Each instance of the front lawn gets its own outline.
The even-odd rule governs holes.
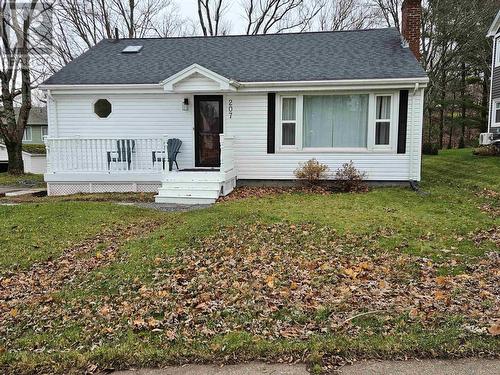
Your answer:
[[[8,207],[9,216],[16,217],[3,229],[2,238],[10,234],[9,225],[38,228],[34,216],[42,206],[48,214],[38,236],[17,234],[19,239],[0,251],[0,259],[10,259],[4,253],[21,254],[18,261],[8,260],[4,270],[30,256],[37,241],[43,241],[36,258],[43,262],[28,270],[29,261],[0,280],[0,367],[6,373],[74,372],[191,362],[229,362],[254,359],[307,361],[314,372],[341,358],[380,358],[498,356],[500,352],[499,328],[500,268],[500,159],[472,156],[470,150],[458,150],[425,159],[423,189],[427,194],[418,194],[406,188],[377,188],[365,194],[281,194],[220,203],[206,210],[180,213],[158,213],[104,203],[66,202]],[[61,223],[56,215],[76,209],[83,219]],[[114,210],[113,224],[105,222],[106,210]],[[46,244],[58,239],[56,253]],[[49,213],[54,205],[59,210],[52,220]],[[81,232],[73,227],[87,226],[94,229]]]

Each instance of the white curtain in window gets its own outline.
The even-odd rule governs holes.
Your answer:
[[[318,96],[304,96],[304,124],[303,129],[304,147],[367,147],[368,110],[368,95],[340,95]]]

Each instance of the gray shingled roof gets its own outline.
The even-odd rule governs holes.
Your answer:
[[[46,107],[32,107],[30,111],[28,121],[28,125],[47,125],[48,121],[47,120],[47,111]],[[13,110],[15,110],[16,118],[18,115],[20,110],[21,109],[17,107]]]
[[[104,40],[46,80],[45,84],[135,84],[158,83],[192,64],[196,63],[227,78],[243,82],[360,79],[425,77],[426,74],[409,49],[403,48],[399,31],[395,28],[354,31],[304,33],[251,36],[198,37],[172,38]],[[128,45],[144,45],[139,54],[124,54],[120,52]]]

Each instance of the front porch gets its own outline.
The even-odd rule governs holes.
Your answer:
[[[194,164],[174,166],[173,170],[169,170],[168,150],[167,145],[169,136],[165,135],[160,138],[122,137],[92,138],[71,137],[55,138],[45,138],[47,150],[47,172],[44,177],[47,183],[49,195],[64,195],[80,193],[131,192],[159,192],[155,201],[163,203],[204,204],[213,203],[220,196],[230,193],[236,184],[236,169],[234,163],[234,138],[219,134],[219,167],[207,168],[198,167]],[[181,152],[190,152],[182,149]]]

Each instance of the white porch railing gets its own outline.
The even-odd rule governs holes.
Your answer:
[[[168,168],[166,144],[165,138],[125,138],[121,137],[113,138],[46,138],[45,142],[47,150],[47,173],[88,172],[120,173],[141,172],[158,173]]]
[[[227,174],[235,174],[234,153],[235,140],[234,137],[221,134],[220,137],[220,146],[221,150],[220,155],[220,172]]]

